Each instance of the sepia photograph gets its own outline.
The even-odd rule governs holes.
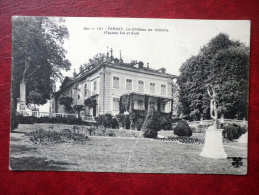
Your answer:
[[[46,17],[22,16],[13,16],[12,21],[12,77],[11,100],[10,157],[10,171],[56,171],[101,172],[211,174],[246,175],[248,163],[248,131],[250,36],[251,24],[249,20],[207,20],[128,18]]]

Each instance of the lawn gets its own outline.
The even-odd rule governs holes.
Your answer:
[[[199,155],[204,145],[185,144],[181,144],[174,142],[165,142],[143,138],[139,139],[132,137],[99,137],[93,136],[84,144],[76,144],[68,143],[40,145],[33,145],[23,133],[11,133],[11,148],[10,167],[14,170],[44,170],[67,171],[108,172],[132,172],[155,173],[193,173],[216,174],[246,174],[247,164],[247,149],[246,145],[239,144],[235,143],[232,148],[232,142],[225,146],[225,150],[229,157],[237,157],[239,156],[243,158],[243,166],[236,168],[232,166],[232,158],[224,159],[213,159],[201,157]]]

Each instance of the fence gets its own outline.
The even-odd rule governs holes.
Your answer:
[[[78,115],[77,114],[73,114],[57,113],[46,112],[32,111],[19,111],[18,114],[24,116],[33,116],[38,118],[41,117],[54,117],[52,118],[59,117],[63,117],[67,118],[70,117],[74,117],[78,118]]]

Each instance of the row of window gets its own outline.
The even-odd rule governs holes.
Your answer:
[[[113,111],[119,111],[119,100],[121,99],[117,98],[113,98]],[[137,103],[137,107],[133,107],[138,110],[142,110],[146,109],[144,107],[144,101],[142,100],[138,100]],[[160,105],[161,107],[160,109],[163,113],[165,110],[165,103],[161,103],[161,105]],[[155,102],[149,102],[149,105],[151,105],[155,106]]]
[[[113,79],[113,88],[118,89],[120,88],[120,78],[116,76],[114,76]],[[155,89],[156,91],[156,84],[152,82],[150,82],[150,84],[149,89],[151,94],[155,94],[156,93]],[[126,90],[132,90],[132,83],[133,83],[132,79],[128,79],[127,77],[126,82]],[[140,80],[138,82],[138,92],[144,92],[144,81]],[[166,86],[165,84],[161,84],[161,95],[166,95]]]

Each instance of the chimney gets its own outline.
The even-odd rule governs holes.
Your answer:
[[[83,72],[84,69],[82,65],[80,65],[80,73]]]
[[[149,68],[149,61],[147,64],[147,68]]]
[[[145,64],[141,61],[139,62],[138,63],[138,68],[142,69],[144,65]]]
[[[77,74],[75,70],[75,67],[74,69],[74,70],[73,74],[74,80]]]
[[[164,68],[162,68],[161,71],[162,73],[166,73],[166,69]]]
[[[111,53],[111,58],[113,58],[113,52],[112,47],[110,51]]]

